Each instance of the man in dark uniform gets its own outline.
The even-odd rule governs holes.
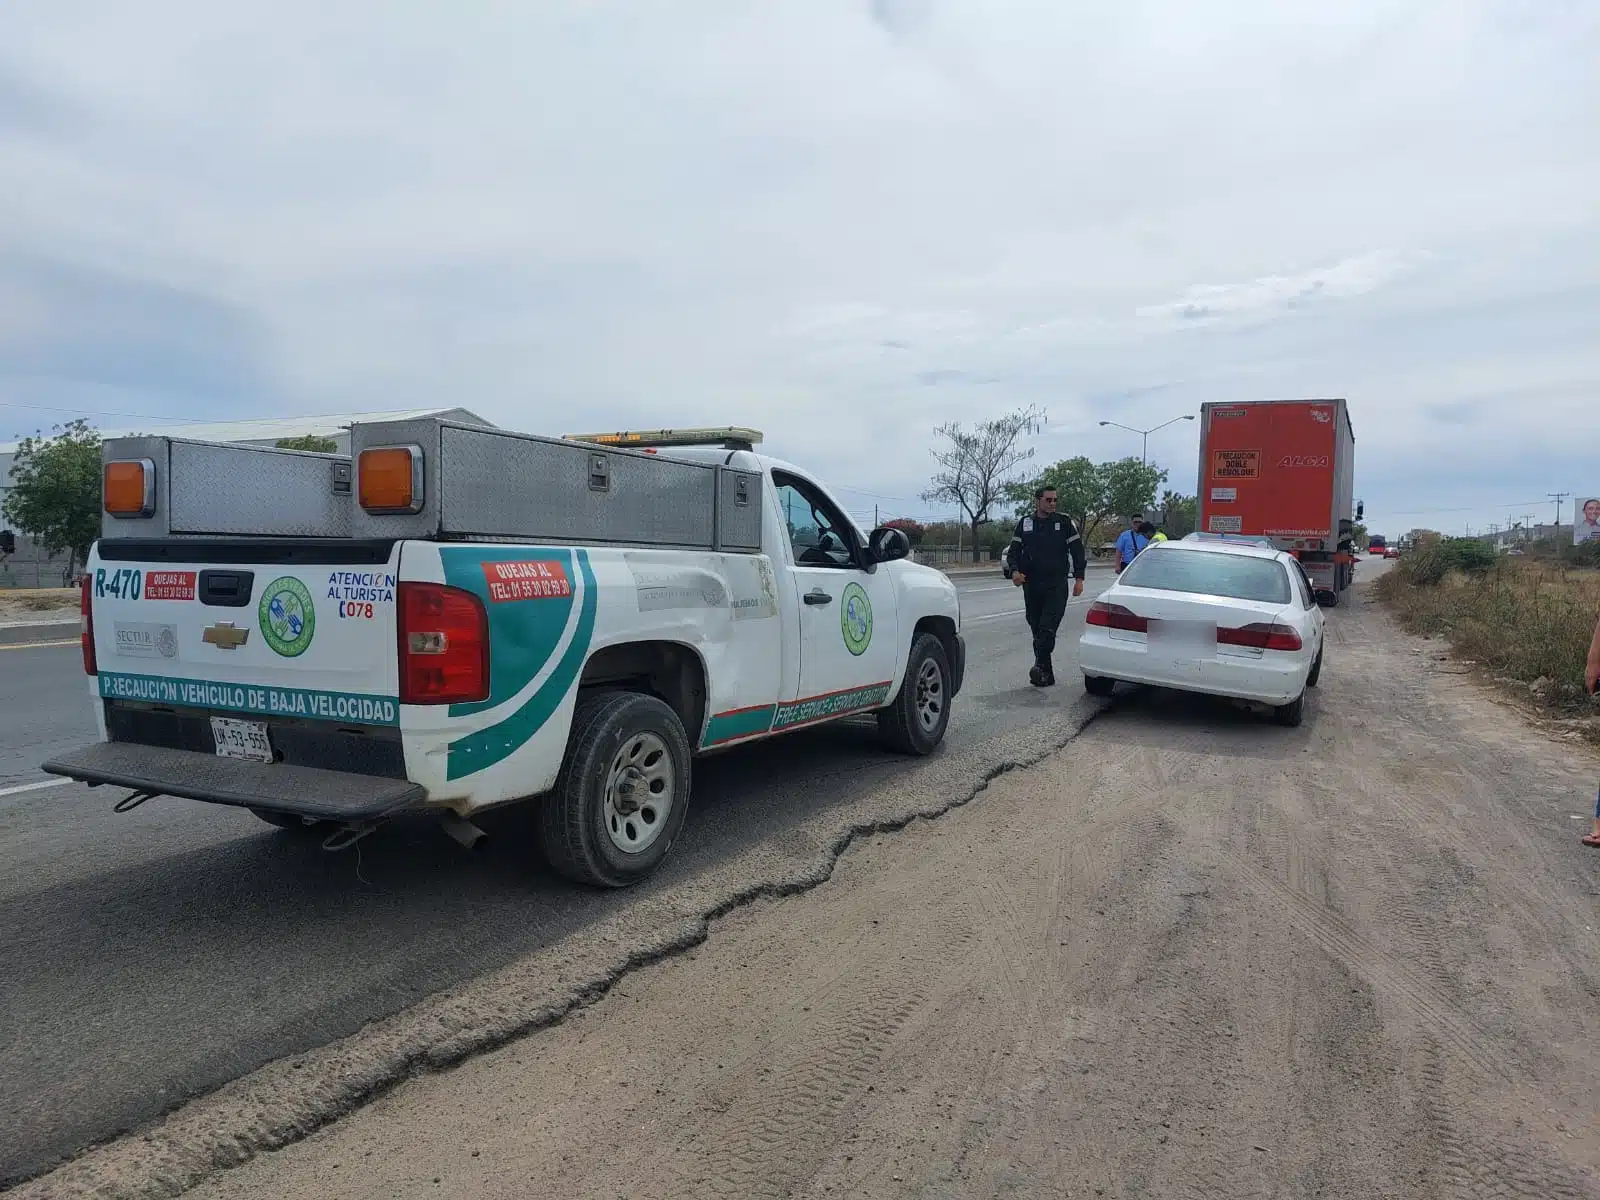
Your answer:
[[[1057,512],[1057,492],[1048,486],[1035,489],[1035,513],[1020,519],[1005,555],[1014,585],[1023,587],[1027,622],[1032,632],[1036,663],[1029,673],[1030,684],[1041,687],[1055,684],[1051,659],[1058,631],[1068,600],[1068,574],[1073,575],[1072,596],[1082,596],[1087,559],[1080,534],[1070,518]]]

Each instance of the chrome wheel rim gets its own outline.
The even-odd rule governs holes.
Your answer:
[[[945,712],[946,698],[943,673],[937,662],[932,659],[925,659],[921,666],[916,679],[915,706],[919,724],[924,731],[931,733],[937,730]]]
[[[665,828],[675,800],[675,783],[672,759],[665,741],[654,733],[642,732],[626,738],[611,765],[606,781],[603,818],[607,833],[615,847],[627,853],[638,854],[648,849],[658,839]]]

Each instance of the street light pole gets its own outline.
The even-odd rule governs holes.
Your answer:
[[[1101,420],[1098,424],[1103,427],[1109,426],[1118,428],[1141,436],[1142,441],[1141,464],[1147,466],[1148,459],[1147,455],[1148,435],[1180,421],[1191,421],[1195,419],[1193,414],[1185,414],[1169,420],[1149,429],[1137,429],[1113,421]]]

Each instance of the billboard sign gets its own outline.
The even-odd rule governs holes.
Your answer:
[[[1575,505],[1575,517],[1573,533],[1573,545],[1580,545],[1590,541],[1600,542],[1600,497],[1578,498]]]

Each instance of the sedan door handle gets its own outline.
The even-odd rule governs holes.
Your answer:
[[[833,597],[829,594],[820,590],[814,590],[803,595],[803,602],[808,605],[825,605],[831,603]]]

